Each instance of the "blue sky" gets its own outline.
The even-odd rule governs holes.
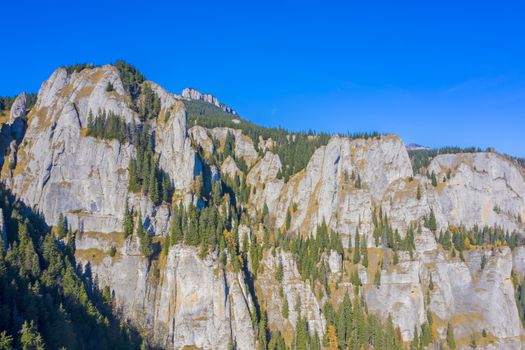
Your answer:
[[[0,59],[0,95],[12,95],[22,91],[35,91],[57,66],[78,62],[107,63],[122,58],[135,65],[151,80],[158,82],[172,92],[179,92],[187,86],[211,93],[240,112],[242,116],[261,125],[335,132],[376,131],[400,134],[405,141],[434,146],[448,145],[494,147],[503,152],[525,157],[525,5],[523,1],[351,1],[341,2],[241,1],[185,2],[139,1],[85,2],[16,0],[1,4],[2,52]]]

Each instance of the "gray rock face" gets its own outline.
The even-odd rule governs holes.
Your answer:
[[[214,147],[213,142],[209,136],[208,137],[207,129],[201,126],[196,125],[189,129],[189,133],[191,137],[196,143],[196,144],[200,146],[206,154],[213,154],[215,151]]]
[[[122,227],[123,207],[127,197],[128,167],[130,158],[135,156],[134,146],[127,144],[120,144],[117,140],[107,141],[84,136],[89,111],[95,114],[102,110],[111,111],[123,117],[127,122],[138,121],[136,113],[128,107],[126,94],[117,70],[110,65],[99,68],[87,69],[70,75],[63,69],[58,69],[41,87],[37,102],[28,118],[28,129],[23,143],[18,150],[16,167],[2,175],[15,194],[27,203],[41,210],[49,224],[55,225],[61,212],[66,216],[73,229],[97,232],[107,232],[120,231]],[[154,83],[149,83],[161,99],[163,113],[171,112],[171,118],[156,128],[156,151],[159,155],[159,164],[170,176],[177,190],[188,203],[191,199],[190,188],[194,178],[200,171],[200,165],[187,135],[186,114],[180,101]],[[160,228],[161,232],[167,232],[168,214],[164,214]],[[114,91],[106,92],[107,82],[113,83]],[[25,99],[21,95],[20,104]]]
[[[450,171],[450,180],[439,184],[436,191],[436,199],[446,221],[457,225],[464,224],[468,226],[479,225],[493,226],[497,225],[511,231],[524,228],[523,224],[519,223],[518,217],[525,218],[525,178],[522,171],[513,163],[501,156],[494,153],[475,153],[471,154],[457,154],[439,155],[431,163],[429,170],[434,171],[439,179],[446,178],[446,174]]]
[[[19,143],[24,135],[26,125],[25,122],[27,101],[27,97],[25,93],[21,93],[14,101],[10,111],[10,119],[11,133],[16,141]]]
[[[255,165],[247,179],[250,184],[260,187],[264,184],[264,196],[252,197],[254,207],[261,211],[265,202],[278,227],[283,225],[288,211],[293,211],[291,229],[306,233],[313,232],[316,226],[324,221],[343,236],[343,243],[346,245],[350,236],[354,234],[360,223],[360,231],[366,234],[371,233],[372,227],[371,216],[374,204],[379,205],[390,183],[411,176],[411,165],[403,143],[398,137],[386,136],[381,139],[363,140],[352,140],[334,136],[326,146],[320,148],[314,153],[305,170],[292,177],[288,183],[280,185],[278,180],[269,181],[275,185],[267,187],[269,178],[259,176],[260,170],[271,167],[270,176],[278,169],[276,161],[266,157],[259,161],[261,166]],[[354,178],[361,177],[362,188],[356,188]],[[261,184],[256,184],[260,177]]]
[[[128,199],[129,207],[135,212],[140,212],[142,215],[142,221],[144,225],[144,228],[150,235],[165,236],[169,234],[170,212],[169,208],[165,203],[158,206],[155,205],[148,196],[140,194],[130,193]]]
[[[300,276],[296,262],[292,254],[285,252],[279,252],[275,258],[270,254],[266,255],[263,261],[265,273],[258,277],[257,284],[261,288],[269,323],[278,329],[283,329],[283,327],[290,327],[295,328],[299,314],[295,308],[298,299],[301,301],[300,308],[301,317],[305,317],[312,335],[315,331],[321,337],[324,333],[326,326],[326,321],[322,312],[322,306],[327,299],[318,300],[312,290],[309,283],[303,281]],[[282,284],[275,280],[274,274],[279,264],[283,265],[283,279]],[[287,320],[283,318],[282,313],[284,298],[286,298],[289,306],[289,316]],[[283,288],[283,297],[280,296],[279,288]]]
[[[187,116],[182,104],[178,103],[170,107],[172,117],[163,125],[158,125],[156,132],[156,146],[155,150],[159,155],[159,166],[168,173],[174,182],[175,188],[188,202],[189,191],[195,177],[200,175],[202,171],[202,167],[193,148],[187,132]]]
[[[189,100],[194,100],[203,101],[212,104],[226,112],[235,115],[238,113],[228,106],[223,104],[214,96],[210,94],[204,94],[200,92],[195,89],[189,88],[185,88],[182,92],[182,98]]]
[[[91,260],[91,269],[102,286],[110,286],[115,295],[118,306],[128,318],[138,325],[152,330],[153,343],[166,348],[180,349],[192,346],[202,349],[226,349],[231,338],[239,349],[255,349],[255,335],[251,320],[251,315],[255,309],[240,275],[221,269],[217,257],[199,258],[196,249],[179,246],[172,247],[168,254],[165,267],[158,276],[153,275],[147,260],[139,255],[137,242],[131,236],[113,259],[106,255],[103,260],[95,264]],[[100,237],[92,239],[83,235],[77,243],[77,255],[85,264],[89,260],[82,260],[85,251],[91,253],[95,250],[105,250],[100,244]],[[107,249],[111,243],[106,243]]]
[[[88,231],[106,232],[120,231],[122,215],[121,206],[125,201],[127,194],[127,167],[135,149],[129,145],[122,145],[115,141],[104,141],[82,136],[82,129],[86,124],[88,111],[110,110],[130,120],[135,118],[134,112],[129,109],[124,101],[124,91],[117,72],[113,67],[108,66],[69,75],[64,69],[58,69],[41,87],[37,102],[28,118],[28,129],[17,153],[18,160],[15,168],[7,173],[1,174],[12,191],[28,204],[41,210],[49,224],[56,224],[60,213],[64,213],[72,227]],[[104,91],[108,81],[112,81],[116,91],[109,94]]]
[[[234,137],[235,145],[234,151],[237,158],[242,158],[247,164],[249,166],[257,159],[258,155],[256,150],[251,139],[247,136],[243,134],[241,130],[223,127],[215,128],[208,130],[212,137],[219,141],[222,147],[224,147],[224,143],[229,132]]]
[[[239,169],[231,156],[228,156],[226,160],[222,163],[221,168],[221,173],[226,175],[233,179],[234,179],[236,175],[239,175]]]
[[[447,321],[453,322],[456,338],[464,340],[485,330],[494,341],[484,348],[514,349],[522,347],[521,337],[525,335],[516,307],[511,271],[525,278],[525,249],[500,247],[464,251],[464,261],[441,249],[430,230],[424,229],[415,238],[416,249],[412,258],[407,252],[399,252],[399,263],[382,265],[380,284],[375,286],[373,272],[382,259],[392,262],[391,252],[374,246],[372,214],[380,207],[394,229],[399,229],[402,238],[410,224],[417,223],[433,209],[440,229],[452,225],[497,225],[521,233],[525,230],[525,178],[523,170],[504,157],[493,153],[438,155],[428,169],[436,173],[439,181],[435,188],[425,176],[414,176],[404,143],[396,136],[353,140],[337,136],[315,151],[306,168],[286,181],[277,177],[283,166],[279,156],[271,152],[273,140],[255,140],[265,156],[259,155],[253,141],[239,129],[193,126],[188,132],[187,117],[182,99],[203,100],[233,114],[234,112],[212,97],[187,88],[181,97],[168,92],[153,82],[146,82],[161,100],[160,116],[151,123],[155,139],[155,158],[176,187],[174,202],[203,204],[194,195],[196,178],[208,182],[239,173],[243,159],[249,170],[246,179],[251,191],[246,210],[254,217],[268,207],[270,226],[284,231],[287,212],[291,218],[289,234],[313,235],[317,225],[324,221],[341,235],[345,248],[358,230],[370,249],[370,266],[355,266],[363,284],[361,292],[369,310],[384,316],[390,314],[404,341],[414,339],[414,328],[425,322],[428,309],[433,314],[437,339],[445,339]],[[234,273],[220,263],[215,251],[205,258],[199,257],[198,249],[177,245],[170,248],[167,256],[150,260],[141,256],[138,239],[133,235],[125,240],[121,232],[125,201],[136,212],[140,211],[146,232],[161,241],[168,235],[171,216],[169,204],[155,206],[147,196],[128,193],[128,164],[136,152],[134,145],[86,137],[88,112],[113,111],[129,123],[140,122],[137,113],[128,106],[130,100],[114,67],[106,66],[70,74],[60,68],[41,86],[36,105],[26,117],[26,96],[22,94],[16,100],[11,111],[11,124],[2,128],[1,148],[8,153],[0,177],[11,191],[27,204],[42,212],[48,224],[55,225],[61,212],[66,215],[72,228],[80,230],[76,243],[78,260],[90,266],[101,286],[111,286],[119,312],[141,329],[145,329],[153,343],[164,348],[224,349],[232,339],[238,349],[256,349],[257,332],[251,321],[255,310],[254,303],[241,273]],[[301,300],[301,313],[307,320],[310,330],[322,336],[327,328],[321,309],[326,301],[339,302],[346,289],[353,296],[353,288],[348,279],[348,262],[334,251],[322,257],[330,272],[330,286],[341,285],[331,296],[301,278],[297,261],[291,253],[279,251],[273,256],[267,249],[260,263],[264,267],[255,283],[272,328],[291,332],[297,323],[296,300]],[[231,156],[217,165],[206,165],[195,150],[199,145],[207,156],[221,150],[228,133],[233,135],[235,143],[235,161]],[[25,121],[20,143],[12,138],[14,124]],[[274,272],[279,263],[283,265],[283,285],[277,283]],[[241,224],[239,234],[257,235],[256,229]],[[289,316],[284,320],[282,312],[285,299],[289,306]],[[5,238],[4,220],[0,209],[0,231]],[[108,256],[111,247],[118,248],[115,257]],[[106,92],[107,82],[113,83],[114,91]],[[481,270],[482,255],[487,265]]]
[[[12,124],[16,119],[21,118],[25,118],[26,114],[27,95],[24,93],[19,94],[11,106],[10,115],[10,123]]]

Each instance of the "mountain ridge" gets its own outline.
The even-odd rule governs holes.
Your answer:
[[[292,134],[285,130],[258,127],[214,104],[211,113],[220,113],[229,124],[218,122],[189,101],[144,78],[139,72],[124,64],[56,70],[42,85],[35,106],[6,124],[7,145],[0,178],[16,197],[42,214],[48,226],[66,226],[75,242],[75,259],[95,275],[101,289],[110,288],[114,309],[141,333],[150,345],[165,348],[272,348],[305,340],[304,349],[335,345],[351,347],[366,343],[359,334],[369,327],[386,331],[368,334],[376,348],[401,348],[410,342],[420,346],[450,344],[450,331],[462,348],[475,341],[480,348],[521,348],[524,335],[520,294],[525,268],[524,259],[525,175],[515,162],[493,152],[460,152],[430,155],[416,167],[403,141],[397,135],[359,134],[344,136],[309,132]],[[344,333],[339,316],[351,310],[356,314],[355,333]],[[112,125],[94,133],[96,120]],[[18,241],[12,232],[8,244]]]

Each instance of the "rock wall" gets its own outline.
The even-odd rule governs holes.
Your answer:
[[[372,234],[372,211],[375,205],[379,205],[389,186],[397,180],[407,178],[412,174],[411,165],[403,143],[397,136],[385,136],[380,139],[358,140],[351,140],[347,138],[333,137],[327,145],[316,150],[305,170],[290,178],[288,184],[276,178],[280,163],[270,153],[260,160],[260,165],[255,165],[248,176],[250,183],[263,193],[252,197],[254,207],[261,211],[265,203],[272,214],[277,227],[283,226],[288,212],[292,213],[291,230],[307,234],[315,231],[316,226],[324,221],[343,236],[343,242],[346,247],[350,237],[354,234],[359,225],[361,233]],[[356,187],[357,177],[361,178],[361,188]],[[261,175],[262,170],[266,175]]]
[[[429,167],[429,171],[434,172],[439,179],[444,179],[450,171],[450,180],[440,183],[436,189],[436,200],[446,222],[454,224],[500,226],[510,231],[518,229],[523,230],[523,224],[519,223],[519,217],[525,218],[525,178],[522,170],[512,162],[500,155],[493,153],[474,153],[470,154],[455,154],[439,155],[434,159]]]
[[[138,116],[129,106],[130,97],[125,91],[117,69],[110,65],[68,74],[65,69],[58,69],[41,87],[36,104],[28,116],[28,128],[22,144],[15,150],[17,157],[16,166],[3,166],[2,178],[17,196],[25,202],[41,211],[49,224],[55,225],[61,212],[65,215],[72,228],[84,231],[103,232],[122,231],[123,206],[128,196],[127,184],[129,176],[128,169],[130,158],[135,156],[135,148],[128,143],[121,144],[116,140],[107,141],[85,136],[88,114],[104,110],[122,116],[127,123],[138,122]],[[186,114],[180,101],[152,83],[153,88],[161,98],[163,114],[172,111],[172,117],[156,128],[156,151],[159,155],[159,164],[170,176],[176,188],[188,203],[191,199],[190,188],[194,177],[200,173],[200,165],[187,135]],[[105,91],[109,81],[113,84],[113,92]]]
[[[113,258],[107,255],[101,255],[102,259],[93,259],[94,252],[107,250],[110,244],[116,244],[111,234],[104,237],[84,235],[77,240],[77,260],[88,265],[101,287],[109,286],[121,313],[140,329],[144,329],[154,344],[166,348],[180,349],[193,346],[202,349],[226,349],[231,340],[240,349],[255,349],[255,336],[251,314],[255,311],[253,303],[245,285],[242,276],[222,268],[216,256],[211,256],[203,260],[198,256],[197,249],[177,245],[172,247],[162,264],[151,266],[147,259],[142,257],[138,248],[138,243],[133,237],[129,237]]]
[[[371,251],[369,267],[356,267],[363,284],[361,291],[369,311],[384,315],[390,314],[404,341],[413,339],[414,328],[426,322],[428,310],[434,318],[434,333],[444,340],[447,322],[452,322],[459,344],[468,344],[471,337],[485,330],[492,342],[479,347],[509,349],[520,348],[524,331],[516,307],[511,271],[525,277],[525,250],[521,246],[512,251],[506,247],[465,251],[463,259],[453,257],[438,245],[433,234],[424,228],[417,236],[414,256],[400,252],[400,263],[381,266],[381,284],[374,284],[373,274],[381,259],[391,259],[391,252],[373,245],[373,210],[380,207],[403,238],[410,223],[418,222],[433,209],[440,230],[450,225],[499,225],[510,231],[525,232],[525,172],[505,157],[492,153],[438,155],[428,168],[437,175],[438,183],[435,187],[426,176],[414,176],[405,146],[398,136],[384,136],[368,139],[350,139],[334,135],[326,145],[316,150],[305,168],[286,182],[278,177],[283,165],[278,155],[271,152],[273,140],[255,140],[259,146],[239,129],[193,126],[188,132],[187,117],[182,99],[203,100],[224,109],[217,100],[188,90],[182,97],[171,94],[153,82],[146,82],[161,100],[160,116],[151,122],[158,165],[170,176],[176,191],[175,201],[194,202],[194,179],[209,171],[216,182],[222,177],[240,175],[239,159],[243,159],[249,169],[246,179],[251,191],[249,203],[243,203],[253,219],[268,207],[270,228],[292,235],[311,235],[323,221],[340,234],[344,246],[348,247],[357,231],[364,236]],[[26,116],[26,96],[22,93],[12,106],[10,124],[2,126],[2,155],[7,152],[0,178],[17,197],[43,214],[48,225],[56,225],[60,214],[65,214],[71,227],[80,231],[76,243],[76,257],[96,278],[98,284],[111,287],[117,309],[160,347],[177,349],[191,346],[204,349],[224,349],[232,340],[238,349],[256,349],[255,303],[244,274],[231,271],[220,263],[216,251],[201,259],[195,248],[177,245],[171,247],[166,256],[150,259],[141,257],[138,240],[134,235],[124,240],[121,230],[125,203],[141,213],[146,232],[160,240],[168,235],[171,212],[168,204],[154,205],[146,195],[128,193],[128,164],[137,152],[132,144],[86,137],[88,112],[113,111],[129,123],[140,121],[116,69],[110,65],[68,74],[65,69],[58,69],[41,87],[36,105]],[[330,296],[301,278],[297,261],[291,253],[266,251],[260,263],[264,267],[255,283],[259,303],[267,311],[270,327],[284,331],[289,338],[297,322],[296,300],[301,300],[300,313],[306,318],[311,331],[323,335],[327,324],[321,310],[326,301],[339,302],[346,291],[353,295],[346,262],[335,251],[322,257],[330,270],[330,284],[334,291]],[[234,136],[236,158],[228,157],[220,164],[207,165],[194,149],[199,145],[207,156],[220,151],[229,132]],[[275,280],[274,272],[279,263],[283,265],[283,284]],[[285,319],[282,314],[284,299],[289,304],[289,316]],[[284,232],[288,214],[291,218],[289,232]],[[2,215],[0,210],[0,231],[4,234]],[[482,255],[488,262],[481,270]],[[111,246],[116,248],[116,255],[110,256]],[[105,91],[109,82],[114,91]],[[265,149],[261,156],[256,149]]]

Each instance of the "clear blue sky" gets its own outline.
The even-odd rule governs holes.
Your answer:
[[[122,58],[137,66],[147,77],[175,93],[188,86],[211,93],[240,112],[242,116],[262,125],[335,132],[372,130],[399,134],[407,142],[415,142],[431,146],[456,145],[495,146],[499,151],[525,157],[525,1],[431,1],[348,1],[344,2],[200,1],[196,4],[154,1],[110,1],[32,1],[4,1],[1,10],[2,53],[0,57],[0,95],[12,95],[22,91],[35,91],[57,66],[78,62],[107,63]]]

